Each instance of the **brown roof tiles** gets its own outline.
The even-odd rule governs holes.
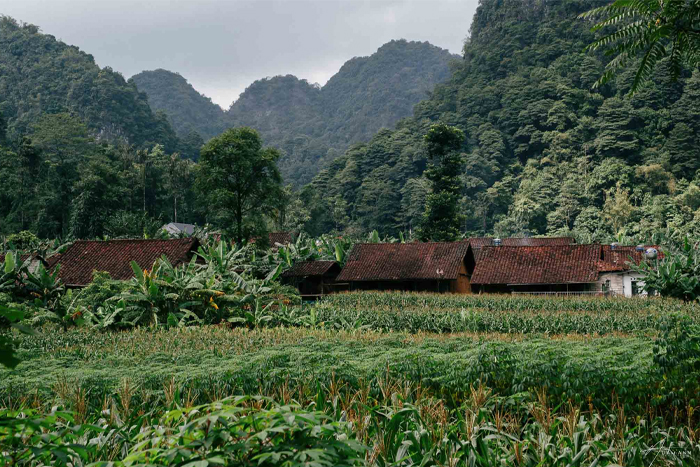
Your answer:
[[[511,246],[483,247],[471,279],[471,284],[517,284],[522,285],[533,284],[591,283],[597,281],[598,271],[598,263],[601,257],[601,245],[551,245],[549,246]]]
[[[293,240],[291,232],[272,232],[268,234],[269,242],[270,246],[274,247],[277,244],[285,245],[292,244]]]
[[[199,246],[197,238],[185,238],[168,240],[122,240],[100,241],[77,241],[62,254],[58,261],[60,268],[59,276],[66,285],[73,286],[84,286],[92,282],[93,271],[107,271],[113,279],[122,280],[127,280],[134,276],[130,264],[133,260],[143,269],[150,269],[157,259],[165,255],[174,266],[189,260],[193,251]]]
[[[346,264],[337,279],[339,281],[373,281],[382,280],[386,281],[405,280],[453,280],[458,278],[460,268],[469,248],[469,244],[464,241],[454,243],[382,243],[356,244],[351,251]]]
[[[643,251],[637,251],[635,246],[621,246],[619,245],[614,248],[610,245],[602,245],[602,252],[601,271],[625,271],[630,269],[630,263],[639,264],[646,259],[645,253],[647,248],[657,248],[659,260],[663,258],[663,254],[658,246],[644,246]]]

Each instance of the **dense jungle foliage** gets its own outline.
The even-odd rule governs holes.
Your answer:
[[[248,126],[259,131],[266,143],[281,150],[280,168],[286,182],[298,186],[308,183],[323,164],[342,154],[350,144],[367,141],[379,129],[393,127],[398,120],[411,115],[413,106],[428,96],[436,84],[449,78],[449,63],[459,58],[426,42],[413,42],[398,40],[385,44],[369,57],[357,57],[349,60],[322,88],[291,75],[261,79],[250,85],[226,112],[198,93],[180,75],[163,70],[143,72],[132,77],[139,89],[148,94],[151,107],[155,110],[162,110],[168,115],[181,138],[187,138],[194,131],[206,139],[217,135],[227,127]]]
[[[674,83],[666,66],[656,67],[652,84],[628,98],[637,69],[631,67],[597,90],[591,88],[605,71],[606,57],[583,50],[598,37],[590,29],[594,23],[577,18],[579,14],[608,2],[572,0],[553,2],[538,0],[481,1],[471,27],[471,35],[464,47],[464,56],[447,82],[436,87],[431,97],[415,106],[414,116],[399,123],[395,130],[382,130],[366,144],[353,146],[304,188],[301,196],[312,213],[306,229],[313,234],[334,229],[349,231],[376,229],[389,234],[417,227],[424,210],[429,185],[424,174],[428,157],[422,139],[433,122],[456,126],[465,132],[461,211],[465,216],[461,231],[473,233],[574,235],[583,241],[606,241],[618,236],[636,237],[640,241],[650,241],[669,226],[685,233],[700,231],[700,131],[700,71],[686,71]]]
[[[161,69],[150,71],[144,71],[135,75],[131,78],[140,91],[147,94],[149,104],[154,111],[163,111],[168,117],[174,129],[180,137],[186,137],[194,132],[202,138],[207,140],[221,133],[226,127],[224,122],[225,114],[223,109],[198,92],[180,74]]]
[[[31,132],[32,127],[46,114],[69,113],[82,120],[91,132],[103,140],[122,141],[142,148],[158,143],[171,152],[177,149],[178,141],[164,114],[154,113],[149,106],[147,97],[121,75],[108,67],[100,68],[95,62],[93,57],[75,47],[56,40],[53,36],[40,33],[38,27],[21,23],[3,15],[0,19],[0,113],[5,117],[7,128],[7,138],[14,141]]]

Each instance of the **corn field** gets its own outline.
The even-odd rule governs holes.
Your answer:
[[[34,335],[12,334],[20,366],[0,370],[0,465],[82,465],[391,466],[700,466],[700,355],[697,306],[676,301],[377,293],[353,293],[330,296],[314,305],[273,307],[261,313],[254,326],[220,325],[138,327],[118,332],[87,327],[63,330],[47,325]]]

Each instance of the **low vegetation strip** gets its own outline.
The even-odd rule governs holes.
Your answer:
[[[359,306],[354,309],[341,308],[332,303],[325,302],[316,305],[313,311],[316,320],[328,328],[349,329],[363,328],[388,332],[394,331],[414,333],[422,332],[437,333],[456,333],[467,332],[478,333],[539,334],[554,335],[569,334],[598,335],[618,333],[655,333],[666,326],[669,316],[649,311],[632,311],[620,312],[598,311],[565,311],[535,310],[519,311],[501,310],[497,311],[481,308],[429,308],[412,305],[400,308],[387,307],[365,308]],[[700,323],[700,317],[694,317],[694,322]]]
[[[380,392],[379,382],[388,377],[416,382],[435,394],[459,402],[467,388],[481,381],[499,394],[507,395],[546,387],[550,395],[561,402],[588,403],[601,407],[611,404],[611,394],[628,404],[628,410],[642,409],[648,404],[661,403],[662,375],[653,364],[652,341],[645,338],[602,337],[585,339],[548,338],[513,339],[509,336],[413,336],[405,334],[351,333],[332,333],[300,329],[277,329],[253,331],[204,327],[181,330],[140,330],[111,334],[102,334],[73,331],[26,338],[21,342],[19,356],[23,361],[15,370],[2,372],[2,396],[10,399],[37,393],[48,404],[54,403],[61,383],[79,385],[88,395],[89,403],[97,409],[126,379],[138,385],[145,395],[162,395],[164,385],[172,379],[197,395],[197,402],[210,402],[209,394],[217,394],[221,391],[240,394],[267,394],[284,384],[307,385],[309,391],[317,384],[327,385],[335,380],[354,388],[366,385],[373,392]]]
[[[355,292],[327,295],[321,303],[348,310],[368,309],[379,310],[399,310],[407,308],[442,309],[481,309],[491,311],[514,312],[539,311],[562,312],[594,312],[640,314],[666,314],[680,312],[700,319],[700,303],[684,303],[678,300],[657,297],[651,298],[614,298],[575,296],[571,297],[560,297],[513,295],[497,295],[493,294],[477,295],[389,292]]]
[[[363,293],[329,295],[312,308],[314,320],[330,328],[347,329],[366,328],[378,331],[421,332],[440,333],[475,332],[518,334],[580,334],[655,333],[664,329],[677,314],[683,314],[693,323],[700,323],[700,307],[675,300],[647,299],[555,298],[498,296],[466,296],[404,293]]]

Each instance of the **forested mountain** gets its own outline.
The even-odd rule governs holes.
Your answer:
[[[162,70],[141,73],[133,77],[139,89],[147,93],[152,107],[166,112],[182,138],[193,129],[206,139],[218,133],[224,127],[249,126],[260,131],[265,143],[283,150],[280,167],[286,181],[298,186],[310,181],[323,163],[333,160],[351,144],[367,140],[382,127],[391,127],[400,119],[411,115],[413,106],[428,95],[435,85],[449,77],[449,63],[458,57],[426,42],[411,42],[400,40],[387,43],[371,56],[350,59],[322,88],[290,75],[258,80],[249,86],[236,102],[224,113],[208,99],[198,93],[179,75]]]
[[[65,112],[80,118],[99,139],[112,141],[121,140],[140,147],[160,143],[170,150],[176,149],[177,139],[164,114],[155,114],[150,108],[146,95],[138,92],[135,85],[126,81],[123,76],[107,67],[101,69],[95,62],[92,56],[57,40],[51,35],[41,34],[36,26],[21,24],[9,17],[0,17],[0,111],[7,123],[7,136],[11,141],[30,132],[33,124],[40,120],[43,115]]]
[[[332,230],[396,232],[416,227],[423,213],[427,186],[423,173],[427,163],[423,138],[432,123],[443,122],[465,131],[462,211],[466,216],[463,233],[577,235],[580,239],[607,241],[615,236],[633,236],[641,241],[672,227],[680,231],[700,230],[700,72],[686,75],[674,84],[659,66],[653,85],[631,98],[627,95],[634,77],[634,70],[619,75],[615,81],[596,91],[590,88],[604,70],[605,58],[583,51],[594,38],[590,23],[576,18],[579,13],[609,2],[605,0],[483,0],[477,10],[461,60],[448,80],[435,88],[430,98],[415,106],[413,117],[401,121],[394,130],[381,130],[366,144],[354,145],[303,189],[302,199],[313,215],[306,228],[313,233]]]
[[[225,128],[224,118],[226,113],[208,98],[198,92],[181,75],[162,69],[152,71],[145,71],[135,75],[131,78],[136,84],[139,90],[147,94],[149,103],[153,110],[162,111],[169,117],[174,129],[181,137],[185,137],[193,131],[199,133],[202,138],[208,139],[221,133]]]

